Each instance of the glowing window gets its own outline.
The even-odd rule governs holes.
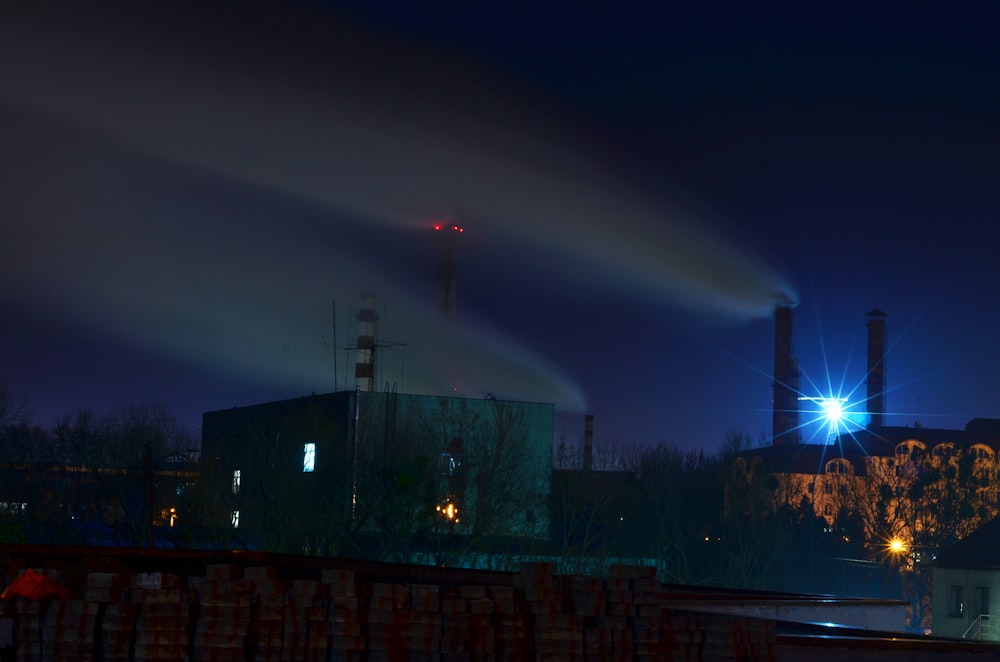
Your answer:
[[[947,605],[948,609],[947,614],[950,617],[959,617],[963,616],[964,610],[964,587],[961,585],[950,585]]]
[[[238,510],[233,510],[231,518],[232,528],[239,528],[240,511]]]
[[[304,443],[303,462],[303,472],[313,472],[315,468],[315,443],[311,442]]]
[[[234,495],[239,494],[240,490],[241,482],[241,471],[238,469],[233,471],[232,484],[232,492]]]

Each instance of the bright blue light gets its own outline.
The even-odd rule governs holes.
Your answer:
[[[819,424],[820,429],[811,436],[823,435],[829,439],[860,428],[864,426],[863,413],[852,411],[853,403],[849,403],[847,397],[830,396],[802,396],[798,400],[816,405],[812,408],[803,407],[801,412],[807,416],[803,422],[803,427],[811,427]]]

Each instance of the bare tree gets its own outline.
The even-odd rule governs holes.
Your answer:
[[[626,465],[634,476],[633,512],[641,519],[645,555],[657,559],[660,574],[667,581],[678,583],[694,583],[703,581],[700,560],[704,558],[706,537],[713,537],[712,525],[717,519],[721,500],[719,494],[710,493],[721,488],[720,484],[713,485],[707,481],[709,462],[703,454],[694,452],[685,453],[676,448],[660,444],[651,448],[636,449]]]
[[[29,411],[26,400],[15,392],[9,384],[4,380],[0,378],[0,429],[15,425],[28,423]]]
[[[997,515],[996,467],[991,457],[978,454],[975,449],[960,449],[951,444],[939,444],[928,454],[922,445],[901,446],[894,457],[866,457],[864,473],[845,483],[844,510],[861,522],[869,554],[896,567],[911,604],[911,625],[924,625],[929,617],[930,573],[926,566],[931,556],[938,550],[962,538]]]
[[[443,448],[426,413],[416,407],[404,406],[397,410],[394,393],[368,393],[363,401],[356,453],[356,501],[354,505],[353,528],[379,543],[381,556],[384,560],[411,561],[418,542],[425,539],[435,530],[437,514],[435,508],[442,496],[440,455]]]

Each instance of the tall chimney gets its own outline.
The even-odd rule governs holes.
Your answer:
[[[585,419],[583,463],[583,469],[586,473],[592,471],[593,465],[593,414],[586,414]]]
[[[464,228],[455,224],[448,225],[439,223],[434,225],[434,230],[438,234],[439,248],[435,272],[435,304],[438,312],[449,318],[455,317],[455,309],[457,270],[456,249],[457,237],[464,232]]]
[[[867,370],[867,409],[870,414],[868,424],[870,428],[878,428],[884,426],[885,404],[886,367],[886,313],[878,309],[873,309],[867,313],[868,343]]]
[[[362,298],[362,304],[358,314],[357,356],[355,373],[356,383],[356,388],[362,391],[373,391],[375,374],[375,330],[376,324],[375,295],[365,294]]]
[[[773,408],[773,445],[789,445],[799,443],[799,413],[798,409],[799,377],[798,363],[792,352],[792,308],[790,304],[780,304],[774,309],[775,321],[775,348]]]

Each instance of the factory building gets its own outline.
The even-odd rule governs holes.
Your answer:
[[[241,532],[249,544],[266,550],[341,553],[360,536],[399,535],[507,536],[545,539],[548,527],[545,505],[549,493],[554,406],[550,404],[353,390],[204,413],[202,450],[219,505],[217,517]]]
[[[998,472],[997,455],[1000,450],[1000,420],[975,418],[961,430],[885,425],[886,397],[886,312],[876,309],[866,313],[868,332],[866,422],[861,429],[842,432],[829,443],[801,443],[798,433],[799,419],[798,363],[792,349],[792,308],[784,304],[775,309],[774,427],[771,446],[746,451],[744,467],[763,467],[775,478],[776,498],[782,504],[811,507],[817,516],[825,519],[831,530],[840,518],[849,516],[861,521],[867,541],[874,546],[891,540],[902,541],[915,556],[917,541],[942,545],[964,537],[997,513]]]

